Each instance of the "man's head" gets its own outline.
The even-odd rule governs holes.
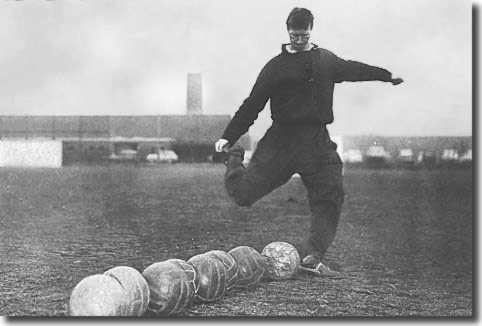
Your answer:
[[[312,14],[308,9],[295,7],[290,13],[287,19],[286,23],[292,49],[298,51],[306,49],[309,45],[309,41],[311,33],[313,26],[313,22],[314,18]]]

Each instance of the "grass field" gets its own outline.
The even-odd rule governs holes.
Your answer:
[[[238,208],[228,199],[223,186],[223,165],[183,165],[179,164],[154,167],[117,166],[111,167],[68,167],[60,169],[0,169],[0,285],[0,315],[19,316],[65,316],[71,290],[82,278],[119,265],[129,265],[141,271],[150,264],[170,258],[187,259],[196,254],[213,249],[228,250],[239,245],[248,245],[260,250],[271,241],[284,241],[297,243],[308,229],[309,211],[304,188],[299,178],[294,178],[287,184],[249,208]],[[379,316],[392,317],[425,316],[470,317],[472,313],[472,170],[457,170],[411,171],[346,169],[345,176],[346,198],[336,239],[327,256],[327,263],[342,271],[345,277],[339,279],[317,278],[300,275],[293,280],[262,283],[252,290],[234,290],[217,303],[192,305],[182,316],[270,316],[335,317]]]

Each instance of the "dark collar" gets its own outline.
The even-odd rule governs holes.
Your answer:
[[[287,54],[293,54],[300,53],[302,52],[297,52],[293,53],[288,51],[287,48],[287,46],[291,45],[288,43],[284,43],[286,44],[282,44],[281,49],[282,49],[282,53]],[[311,51],[316,50],[318,49],[318,45],[312,43],[313,47],[311,49],[307,51],[303,51],[303,52],[307,52]]]

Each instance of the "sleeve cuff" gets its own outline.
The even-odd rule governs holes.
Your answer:
[[[226,134],[224,134],[220,137],[223,139],[226,139],[232,147],[233,144],[234,145],[233,139],[234,138]]]

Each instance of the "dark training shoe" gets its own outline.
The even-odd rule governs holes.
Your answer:
[[[225,153],[227,154],[224,162],[226,166],[231,167],[236,167],[240,165],[241,165],[244,160],[244,155],[245,151],[241,146],[237,145],[236,145],[232,147]]]
[[[323,277],[337,277],[341,276],[341,273],[331,269],[322,262],[318,255],[314,254],[310,254],[303,258],[300,268],[301,271]]]
[[[310,254],[306,256],[305,256],[302,261],[301,264],[306,267],[314,268],[321,260],[320,256],[317,254]]]

